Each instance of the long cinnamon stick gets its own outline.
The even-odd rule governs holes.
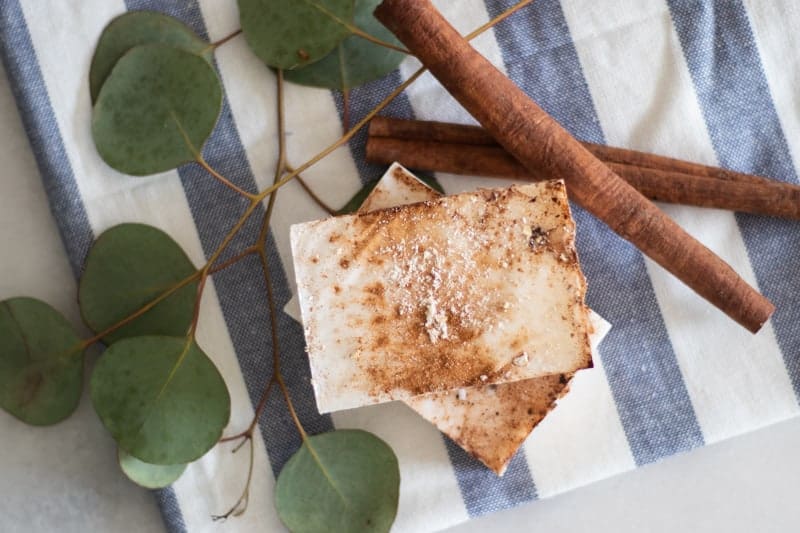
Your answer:
[[[384,0],[375,11],[375,17],[397,36],[443,85],[487,130],[503,147],[533,173],[540,169],[565,180],[575,200],[646,254],[751,332],[757,332],[774,311],[774,306],[736,274],[731,267],[684,231],[679,226],[587,150],[469,44],[442,16],[428,0]]]
[[[484,129],[478,126],[465,125],[377,116],[371,122],[369,128],[369,136],[463,144],[497,146],[497,141]],[[768,178],[649,153],[587,142],[579,142],[598,159],[608,163],[615,163],[719,179],[729,181],[740,181],[763,182]]]
[[[616,163],[605,162],[611,169],[646,197],[652,200],[678,204],[723,209],[800,220],[800,186],[793,185],[754,176],[755,180],[723,179]],[[369,162],[387,164],[397,161],[411,169],[535,181],[553,178],[544,172],[531,173],[499,145],[477,144],[461,144],[372,136],[371,129],[366,148],[366,158]]]

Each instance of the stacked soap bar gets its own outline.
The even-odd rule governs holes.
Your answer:
[[[321,413],[400,398],[499,474],[515,451],[563,392],[572,372],[591,365],[589,334],[594,330],[583,300],[585,285],[574,250],[574,228],[562,183],[554,182],[478,192],[442,198],[396,164],[371,194],[359,214],[293,226],[292,243],[300,302],[318,406]]]

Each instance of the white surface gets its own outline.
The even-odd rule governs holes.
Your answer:
[[[800,473],[800,418],[705,448],[547,500],[483,518],[450,530],[459,533],[491,531],[659,532],[689,531],[696,532],[796,531],[800,522],[800,508],[796,503]],[[85,396],[76,415],[53,428],[30,428],[0,411],[0,532],[74,531],[147,532],[164,530],[151,495],[127,482],[116,468],[114,447]],[[0,299],[23,294],[45,299],[78,324],[74,283],[4,74],[0,80],[0,159],[3,163],[0,193]],[[253,500],[252,506],[272,504]]]

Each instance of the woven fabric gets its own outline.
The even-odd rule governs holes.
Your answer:
[[[285,375],[302,421],[310,433],[348,427],[365,428],[385,439],[399,455],[402,479],[400,505],[394,531],[432,531],[473,517],[554,494],[797,415],[800,386],[800,277],[793,274],[800,247],[796,223],[714,210],[663,206],[681,225],[715,251],[774,302],[778,311],[758,335],[748,334],[577,206],[579,254],[589,283],[588,304],[614,325],[599,351],[596,371],[577,376],[572,391],[535,431],[499,479],[403,405],[389,404],[322,416],[316,411],[300,325],[283,312],[278,318]],[[579,139],[643,150],[797,182],[800,95],[794,82],[800,75],[799,5],[791,0],[563,0],[540,0],[476,40],[474,45]],[[203,264],[244,209],[244,202],[192,164],[156,177],[134,178],[117,174],[99,159],[91,138],[88,68],[98,36],[109,19],[127,10],[150,9],[173,14],[213,41],[239,27],[234,0],[83,0],[79,2],[4,0],[0,5],[3,59],[76,276],[94,237],[115,223],[137,221],[159,226],[177,239],[197,265]],[[272,503],[275,476],[300,442],[278,394],[269,399],[255,444],[255,471],[248,513],[220,525],[209,516],[226,510],[244,482],[246,458],[221,445],[190,467],[172,488],[156,493],[169,531],[282,531]],[[198,340],[220,368],[231,390],[233,410],[229,433],[246,427],[270,371],[272,353],[265,290],[257,261],[248,260],[214,277],[203,303]],[[216,61],[226,92],[223,114],[204,152],[207,161],[241,187],[253,191],[269,185],[277,156],[274,77],[238,38],[218,50]],[[333,92],[289,85],[287,89],[289,160],[299,165],[341,135],[341,97]],[[296,184],[288,184],[278,196],[269,243],[269,262],[280,308],[292,297],[293,276],[288,239],[290,224],[324,216]],[[305,174],[312,186],[333,205],[341,205],[364,183],[379,177],[386,168],[364,163],[364,133]],[[393,102],[385,114],[458,122],[472,120],[427,74]],[[436,3],[461,32],[470,31],[513,4],[510,0],[463,0]],[[352,91],[351,116],[357,120],[419,66],[410,57],[390,76]],[[437,176],[449,194],[500,182],[441,174]],[[231,247],[245,247],[258,232],[258,215]]]

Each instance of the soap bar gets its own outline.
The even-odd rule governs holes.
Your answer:
[[[542,420],[555,408],[557,401],[567,393],[572,379],[572,374],[559,374],[494,385],[479,385],[448,391],[433,392],[408,399],[405,403],[469,453],[499,475],[503,474],[512,457]],[[363,203],[359,211],[388,208],[410,202],[436,199],[440,194],[426,185],[396,162],[390,168]],[[593,328],[590,338],[593,353],[610,329],[610,324],[590,309],[590,318]],[[590,368],[579,372],[597,372]]]
[[[588,311],[584,303],[585,284],[574,247],[574,230],[563,182],[553,181],[495,190],[482,190],[393,208],[295,225],[291,229],[292,251],[314,389],[320,413],[477,385],[496,384],[549,375],[570,373],[591,364]]]

